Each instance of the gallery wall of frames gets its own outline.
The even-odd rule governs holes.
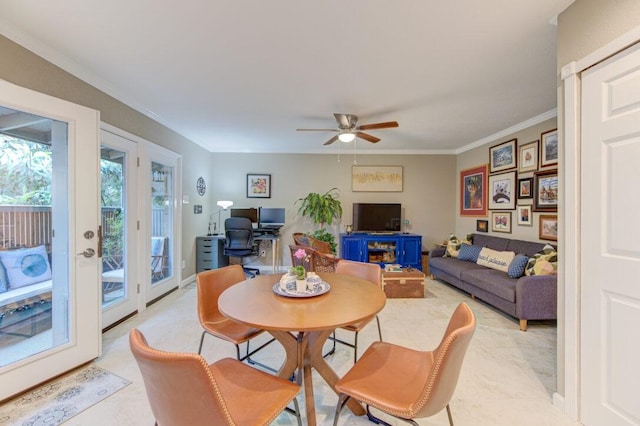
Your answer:
[[[558,175],[558,133],[554,119],[475,149],[471,152],[459,156],[459,190],[457,232],[462,235],[471,232],[479,232],[515,234],[509,237],[530,240],[557,241],[558,223],[557,215],[559,182]]]

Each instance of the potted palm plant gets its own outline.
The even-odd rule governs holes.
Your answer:
[[[298,212],[301,216],[310,218],[315,224],[319,224],[319,229],[310,234],[312,237],[329,243],[335,255],[337,246],[334,235],[324,229],[324,225],[331,225],[334,220],[341,218],[343,212],[340,200],[338,199],[340,195],[339,189],[334,187],[323,194],[317,193],[309,193],[305,198],[300,198],[294,203],[298,205]]]

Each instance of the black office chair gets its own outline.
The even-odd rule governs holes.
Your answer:
[[[248,257],[258,255],[258,246],[254,243],[252,224],[248,218],[238,217],[230,217],[225,220],[225,241],[224,254],[230,257],[237,257],[241,259],[241,264],[243,269],[246,274],[253,278],[260,273],[259,269],[246,267],[242,263],[242,259]]]

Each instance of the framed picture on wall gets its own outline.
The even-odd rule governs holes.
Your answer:
[[[549,131],[541,133],[540,156],[540,168],[545,167],[557,164],[558,160],[558,144],[557,129],[554,129]]]
[[[516,208],[517,224],[521,226],[533,226],[533,220],[532,205],[518,205]]]
[[[247,198],[271,198],[271,174],[247,174]]]
[[[491,230],[495,232],[512,233],[512,221],[511,223],[512,212],[500,212],[492,211],[491,214]]]
[[[477,220],[476,223],[476,231],[479,232],[487,233],[488,231],[489,225],[489,221],[487,220]]]
[[[533,198],[533,178],[525,178],[523,179],[518,179],[518,199],[528,199]]]
[[[532,142],[525,144],[519,147],[519,161],[520,161],[518,169],[519,173],[523,173],[532,171],[536,171],[538,168],[538,149],[539,141],[537,140]]]
[[[476,216],[487,217],[487,164],[462,171],[460,173],[460,216]]]
[[[503,174],[490,175],[488,183],[489,189],[489,209],[515,209],[516,189],[516,172],[501,173]]]
[[[517,139],[513,139],[491,147],[489,151],[490,163],[490,173],[498,172],[518,167],[517,166]]]
[[[558,207],[558,174],[557,170],[552,170],[548,171],[535,172],[534,204],[534,211],[543,212],[556,212]]]
[[[539,239],[557,241],[558,231],[558,222],[557,215],[540,215],[539,220]]]

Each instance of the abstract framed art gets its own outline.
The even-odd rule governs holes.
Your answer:
[[[358,166],[354,165],[352,168],[352,191],[357,192],[403,192],[403,166]]]
[[[460,216],[472,216],[487,217],[487,168],[487,164],[473,168],[464,170],[460,172]]]
[[[247,198],[271,198],[271,174],[247,174]]]
[[[489,198],[488,205],[490,210],[497,209],[506,209],[511,210],[515,209],[516,171],[493,175],[490,175],[488,180]]]

